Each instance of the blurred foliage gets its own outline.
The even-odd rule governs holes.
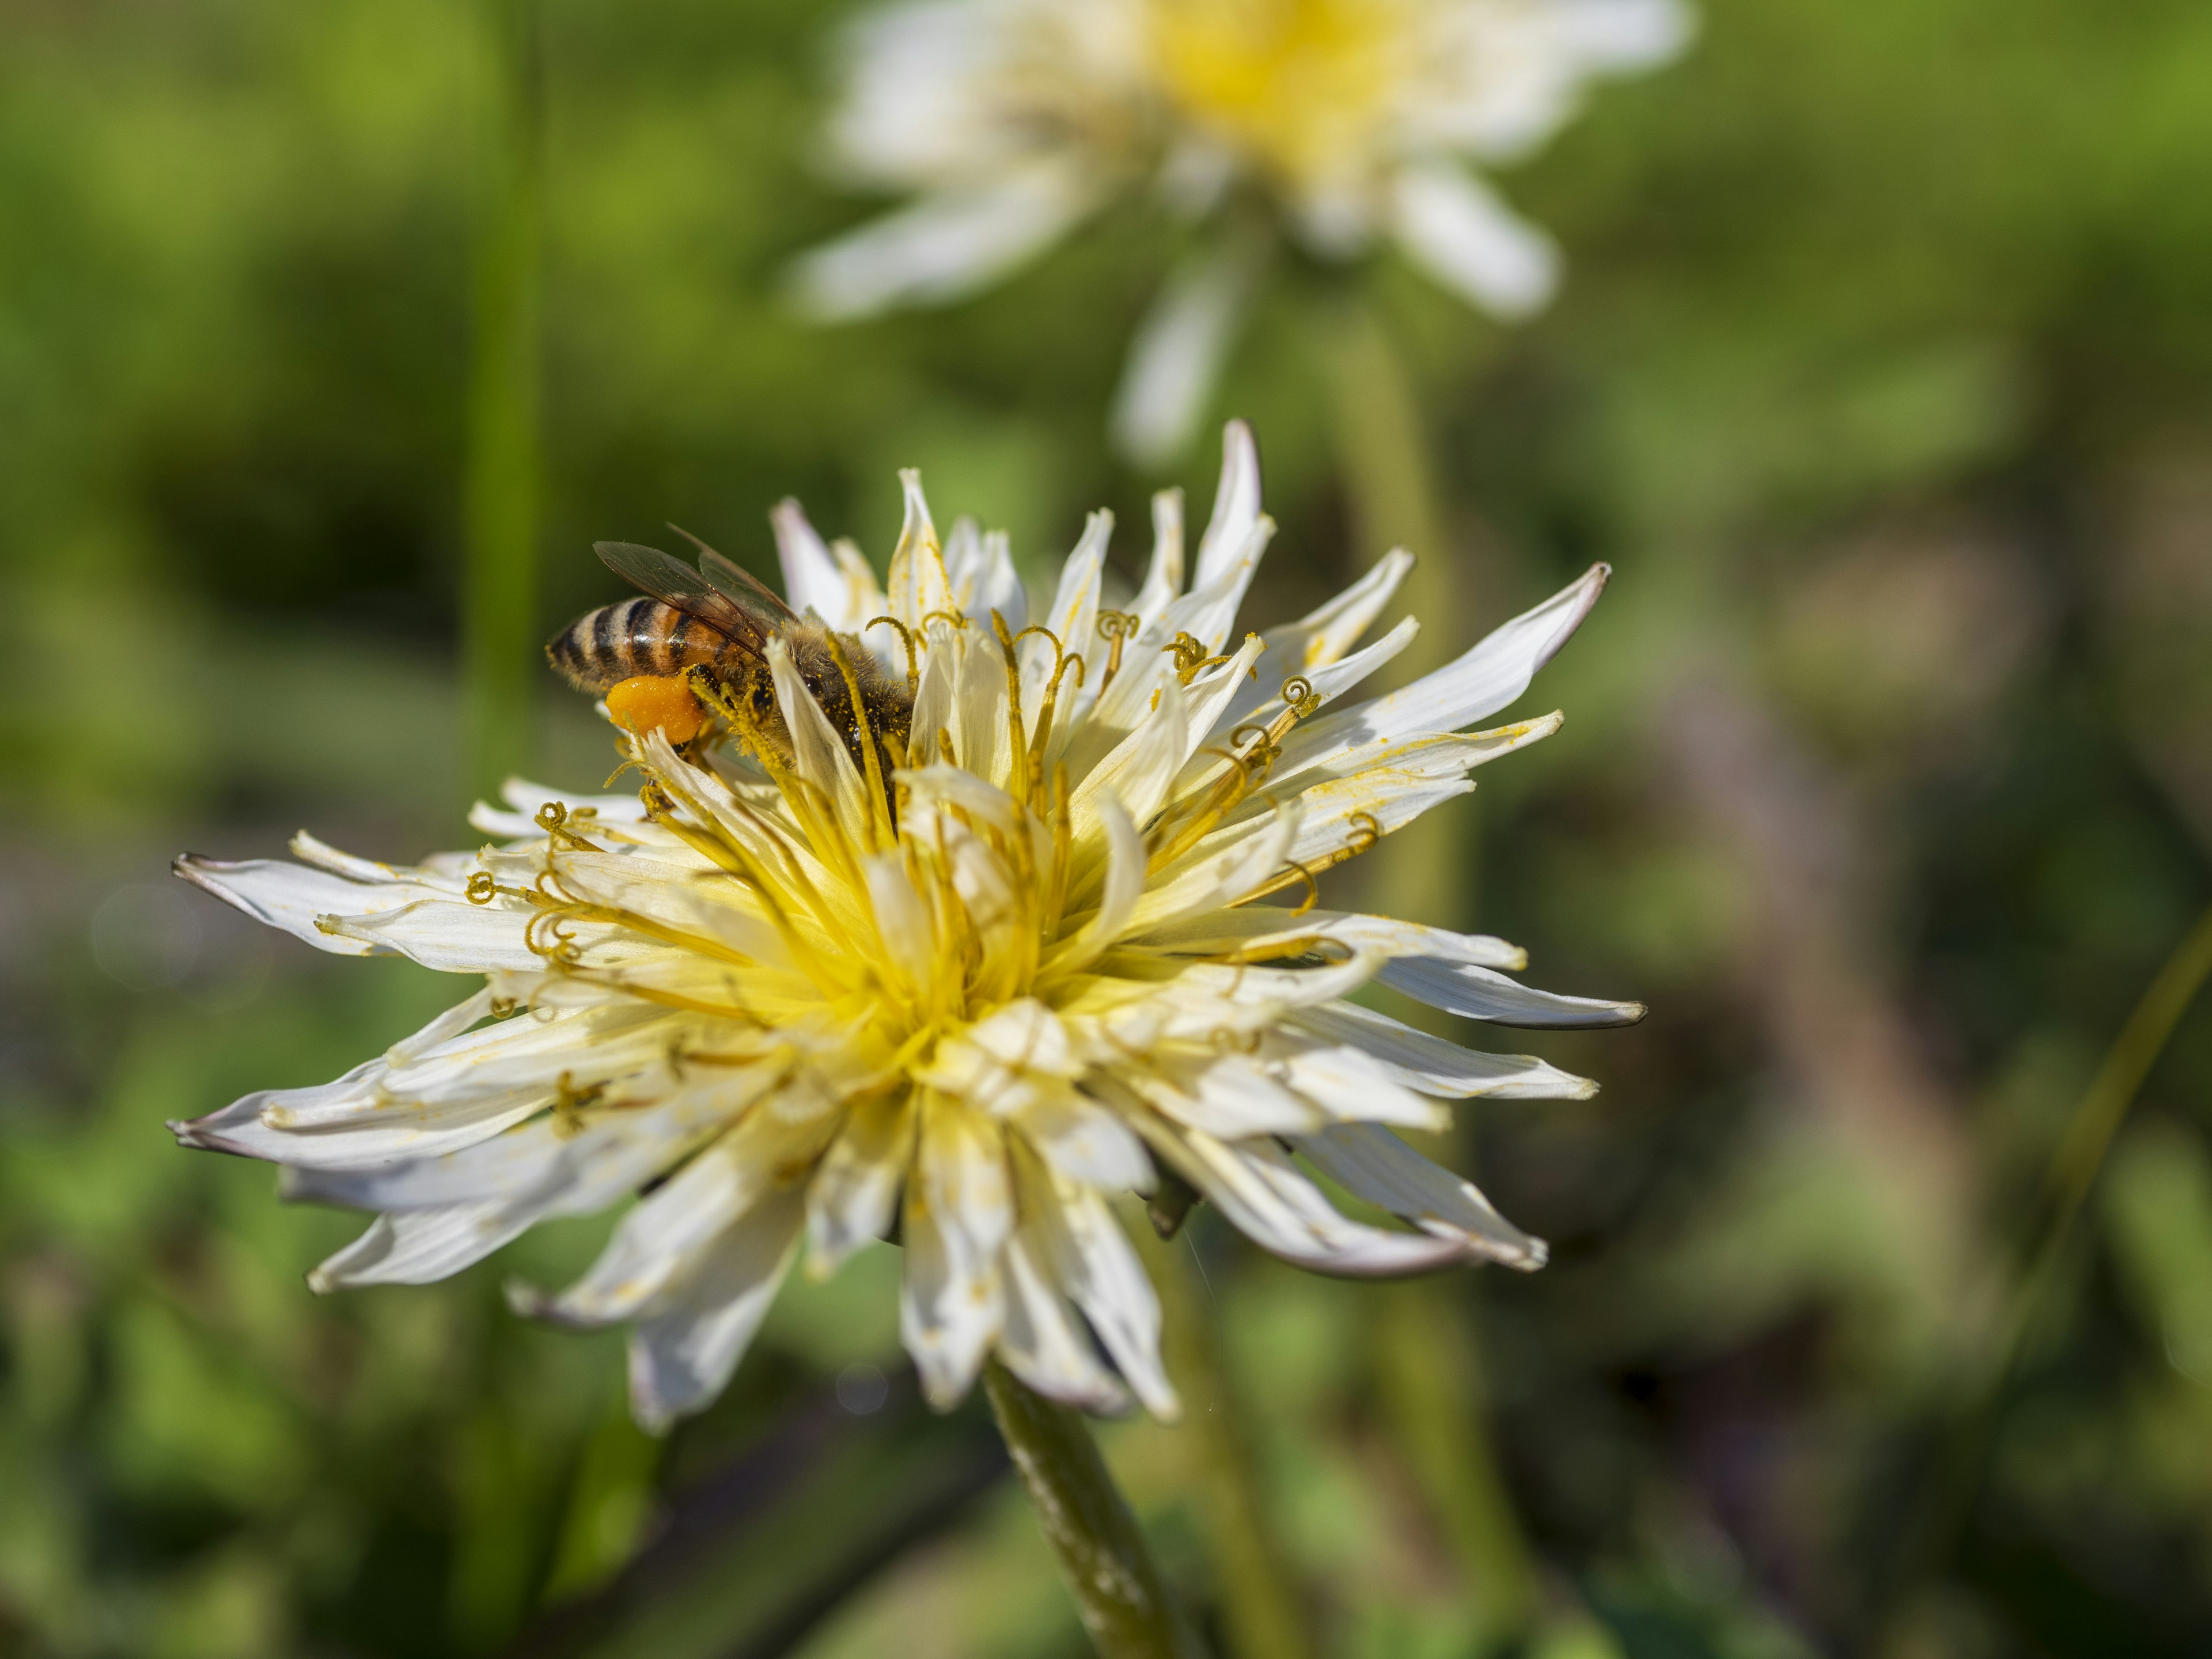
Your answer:
[[[1540,690],[1573,716],[1561,737],[1482,779],[1474,921],[1529,945],[1547,984],[1641,997],[1657,1012],[1635,1032],[1528,1040],[1607,1085],[1597,1103],[1473,1109],[1465,1149],[1503,1208],[1555,1243],[1545,1274],[1454,1281],[1480,1328],[1498,1448],[1557,1608],[1544,1657],[2197,1654],[2212,1648],[2212,1018],[2187,1019],[2117,1149],[2039,1343],[2000,1400],[1986,1477],[1954,1550],[1899,1565],[1947,1396],[2020,1265],[2044,1168],[2096,1060],[2212,884],[2212,12],[2190,0],[1706,0],[1704,36],[1678,69],[1620,88],[1506,188],[1570,250],[1569,289],[1546,319],[1504,336],[1388,263],[1367,279],[1429,405],[1470,616],[1425,619],[1461,641],[1597,556],[1616,562],[1615,590]],[[502,1277],[559,1278],[592,1249],[594,1224],[549,1231],[447,1286],[312,1299],[299,1275],[357,1223],[273,1203],[267,1170],[173,1149],[159,1126],[258,1087],[333,1077],[453,995],[404,964],[328,962],[161,884],[169,852],[270,853],[295,823],[377,854],[409,855],[460,836],[454,650],[468,277],[484,14],[453,0],[0,0],[0,596],[15,646],[0,667],[0,1651],[75,1656],[576,1654],[1066,1656],[1082,1640],[981,1416],[921,1412],[896,1356],[887,1251],[787,1300],[726,1400],[661,1447],[626,1425],[617,1345],[526,1327],[500,1305]],[[882,556],[897,522],[894,467],[921,465],[941,514],[978,512],[1043,569],[1099,501],[1120,512],[1126,577],[1154,481],[1117,470],[1100,434],[1124,339],[1180,234],[1141,203],[975,304],[827,333],[798,326],[776,297],[789,254],[863,212],[811,167],[832,6],[547,0],[545,629],[608,592],[587,543],[681,524],[763,566],[767,506],[787,493]],[[1203,1215],[1192,1233],[1301,1583],[1332,1654],[1460,1659],[1477,1608],[1378,1413],[1374,1299],[1255,1258]],[[1255,622],[1291,615],[1382,550],[1351,544],[1326,404],[1333,279],[1294,270],[1267,295],[1218,398],[1259,428],[1281,536]],[[1206,1550],[1176,1431],[1130,1423],[1105,1439],[1176,1581],[1211,1617]],[[609,763],[587,714],[547,684],[539,752],[548,778],[593,787]]]

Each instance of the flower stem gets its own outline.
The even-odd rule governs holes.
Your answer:
[[[1941,1571],[1963,1528],[1983,1475],[2002,1391],[2029,1346],[2063,1264],[2079,1216],[2137,1094],[2182,1018],[2212,973],[2212,908],[2209,908],[2166,959],[2135,1006],[2075,1109],[2045,1174],[2041,1231],[1980,1361],[1966,1370],[1948,1420],[1948,1450],[1939,1467],[1932,1498],[1923,1511],[1893,1602],[1900,1606],[1931,1572]]]
[[[1279,1539],[1222,1347],[1210,1297],[1199,1281],[1188,1231],[1165,1241],[1141,1223],[1131,1230],[1163,1302],[1165,1358],[1182,1401],[1197,1479],[1196,1488],[1229,1651],[1234,1659],[1308,1659],[1313,1651],[1309,1620],[1297,1601]]]
[[[1376,1312],[1379,1382],[1394,1431],[1454,1556],[1470,1582],[1483,1651],[1528,1636],[1540,1610],[1541,1593],[1536,1566],[1522,1534],[1488,1434],[1480,1352],[1474,1325],[1445,1280],[1429,1278],[1377,1287]]]
[[[1446,542],[1446,525],[1425,418],[1406,366],[1382,319],[1357,297],[1340,296],[1320,319],[1333,395],[1333,431],[1338,465],[1350,501],[1358,564],[1364,568],[1392,547],[1405,546],[1417,559],[1396,595],[1391,615],[1412,614],[1423,623],[1413,641],[1377,678],[1377,686],[1404,684],[1435,668],[1469,641],[1458,639],[1474,594],[1470,574]],[[1408,915],[1449,927],[1464,923],[1473,899],[1473,832],[1465,813],[1428,813],[1395,834],[1389,858],[1371,861],[1370,902],[1384,914]]]
[[[1092,1643],[1103,1659],[1202,1659],[1202,1650],[1175,1612],[1134,1516],[1115,1485],[1080,1413],[1038,1395],[994,1360],[985,1369],[984,1383],[994,1413]]]
[[[1526,1634],[1540,1609],[1540,1583],[1487,1433],[1478,1338],[1463,1298],[1443,1279],[1423,1279],[1380,1289],[1376,1307],[1380,1394],[1392,1431],[1441,1531],[1468,1582],[1486,1641],[1504,1641]],[[1388,671],[1400,684],[1439,665],[1471,641],[1462,637],[1474,589],[1467,557],[1450,546],[1429,432],[1411,376],[1385,324],[1365,302],[1345,296],[1325,325],[1334,394],[1335,446],[1363,562],[1396,544],[1417,555],[1393,609],[1421,618],[1424,629]],[[1378,911],[1451,927],[1470,924],[1475,896],[1476,825],[1466,813],[1431,812],[1394,835],[1371,875],[1366,899]],[[1437,1020],[1427,1009],[1393,1009],[1416,1024]]]
[[[485,168],[480,191],[468,396],[465,499],[465,560],[463,614],[469,742],[467,788],[483,790],[528,763],[536,665],[539,364],[538,295],[541,211],[541,88],[535,0],[484,0],[489,126]]]

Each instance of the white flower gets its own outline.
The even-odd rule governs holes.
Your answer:
[[[1267,193],[1291,233],[1316,254],[1341,259],[1385,234],[1448,289],[1499,317],[1519,318],[1545,304],[1557,283],[1558,257],[1551,240],[1512,213],[1464,163],[1494,166],[1524,157],[1572,116],[1586,81],[1664,63],[1687,40],[1691,15],[1681,0],[900,0],[864,17],[846,38],[844,94],[830,133],[833,161],[854,183],[916,197],[915,203],[806,256],[797,272],[802,299],[824,319],[854,318],[899,304],[956,299],[985,286],[1148,175],[1182,211],[1202,215],[1241,184]],[[1133,454],[1158,459],[1188,438],[1255,270],[1250,250],[1224,243],[1170,280],[1137,339],[1115,414],[1116,434]]]
[[[593,1267],[557,1294],[517,1287],[518,1307],[573,1326],[630,1324],[634,1409],[651,1426],[705,1405],[723,1388],[801,1243],[817,1274],[895,1229],[905,1251],[902,1330],[933,1401],[951,1405],[994,1352],[1036,1389],[1095,1409],[1176,1407],[1158,1355],[1158,1306],[1109,1200],[1172,1170],[1266,1249],[1326,1273],[1392,1275],[1484,1259],[1533,1269],[1545,1249],[1393,1131],[1440,1127],[1451,1098],[1585,1097],[1594,1086],[1537,1060],[1466,1051],[1346,1000],[1371,981],[1475,1020],[1538,1026],[1621,1024],[1640,1008],[1534,991],[1507,975],[1523,956],[1502,940],[1313,908],[1310,874],[1370,848],[1425,810],[1471,790],[1470,769],[1556,729],[1559,714],[1460,734],[1518,698],[1595,600],[1603,566],[1413,685],[1350,707],[1343,696],[1411,640],[1413,619],[1353,650],[1412,562],[1401,550],[1303,621],[1237,641],[1231,623],[1270,536],[1249,435],[1237,425],[1188,592],[1178,497],[1160,496],[1151,572],[1128,613],[1100,609],[1109,516],[1094,514],[1042,623],[1029,629],[1004,540],[961,526],[941,551],[914,477],[887,596],[848,549],[841,562],[789,507],[776,520],[788,592],[901,673],[915,647],[912,740],[902,768],[856,761],[778,646],[769,650],[792,753],[686,758],[659,730],[623,744],[647,781],[639,794],[568,799],[519,782],[471,819],[495,844],[393,867],[297,837],[297,863],[179,860],[179,874],[258,918],[336,954],[397,953],[486,983],[432,1024],[323,1087],[259,1092],[175,1130],[185,1143],[279,1162],[288,1195],[378,1211],[368,1231],[313,1273],[314,1288],[441,1279],[549,1218],[602,1210],[640,1191]],[[1370,1225],[1336,1211],[1307,1169],[1411,1225]]]

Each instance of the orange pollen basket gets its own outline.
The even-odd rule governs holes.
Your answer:
[[[638,676],[618,683],[605,693],[605,702],[615,724],[640,737],[659,727],[672,744],[682,744],[696,735],[707,717],[684,677]]]

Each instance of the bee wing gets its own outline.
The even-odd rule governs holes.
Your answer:
[[[635,544],[599,541],[593,549],[608,568],[642,591],[681,611],[755,655],[762,655],[771,629],[755,611],[707,580],[700,571],[664,551]]]
[[[743,605],[764,603],[776,618],[787,623],[796,623],[801,620],[782,598],[750,573],[682,527],[672,524],[668,526],[691,542],[698,550],[700,572],[712,586]]]

